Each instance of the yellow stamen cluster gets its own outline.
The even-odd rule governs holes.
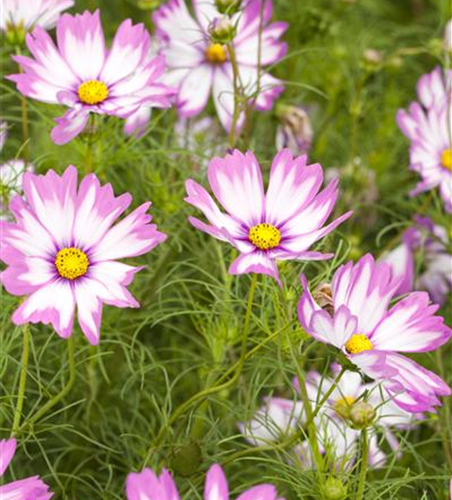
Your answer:
[[[355,398],[351,396],[346,396],[336,401],[334,405],[334,409],[337,415],[347,419],[350,415],[350,411],[352,407],[355,402]]]
[[[447,149],[442,152],[441,159],[442,166],[446,169],[452,172],[452,151],[451,149]]]
[[[262,250],[266,250],[274,248],[278,246],[281,240],[281,232],[275,227],[266,223],[262,223],[252,227],[249,231],[249,239],[253,245]]]
[[[107,86],[104,82],[96,80],[90,80],[81,84],[78,88],[78,94],[80,101],[86,104],[93,105],[98,104],[106,100],[109,95],[109,91]]]
[[[374,349],[372,343],[365,334],[353,334],[350,339],[346,342],[345,347],[346,352],[350,354],[358,354],[364,351],[370,350]]]
[[[68,247],[60,250],[57,254],[55,260],[55,265],[60,276],[70,280],[74,280],[86,274],[89,264],[89,259],[85,253],[77,248],[73,247]]]
[[[205,52],[206,59],[211,63],[220,64],[225,62],[227,58],[227,54],[226,50],[223,45],[217,43],[213,43],[208,46]]]

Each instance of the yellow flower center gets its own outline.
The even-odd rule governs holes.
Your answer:
[[[249,239],[253,245],[262,250],[266,250],[274,248],[278,246],[280,242],[281,238],[281,232],[275,227],[266,223],[262,223],[252,227],[249,231]]]
[[[106,100],[109,95],[109,91],[107,86],[104,82],[96,80],[90,80],[81,84],[78,88],[78,94],[80,101],[86,104],[93,105],[98,104]]]
[[[206,49],[205,56],[209,62],[214,63],[220,64],[225,62],[227,58],[227,53],[225,49],[221,44],[217,43],[213,43]]]
[[[351,408],[355,402],[356,401],[354,397],[350,396],[345,396],[335,402],[334,407],[336,414],[344,418],[349,418]]]
[[[70,280],[74,280],[86,274],[89,264],[89,259],[85,253],[77,248],[73,247],[68,247],[60,250],[57,254],[55,260],[55,265],[60,276]]]
[[[357,354],[368,350],[372,350],[373,346],[371,342],[366,335],[362,334],[355,334],[345,343],[345,350],[350,354]]]
[[[441,159],[442,166],[446,169],[452,172],[452,151],[451,149],[447,149],[442,152]]]

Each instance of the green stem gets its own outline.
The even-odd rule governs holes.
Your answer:
[[[236,141],[236,127],[240,112],[239,103],[240,94],[239,85],[239,71],[235,53],[235,52],[231,42],[227,46],[229,56],[233,72],[233,78],[234,100],[234,106],[232,122],[231,127],[229,134],[228,144],[230,148],[234,148]]]
[[[236,364],[236,370],[232,378],[225,382],[207,388],[197,393],[177,408],[169,419],[166,425],[162,427],[146,454],[146,461],[153,451],[160,443],[168,428],[192,406],[196,402],[203,399],[209,395],[225,389],[233,385],[240,375],[245,361],[247,357],[246,349],[247,345],[252,308],[257,281],[258,274],[253,274],[252,282],[250,287],[247,305],[247,309],[245,315],[243,331],[242,335],[241,352],[240,358]],[[217,381],[219,382],[225,378],[226,374]]]
[[[365,484],[366,478],[368,459],[368,441],[367,430],[368,429],[364,428],[361,433],[362,449],[362,460],[360,473],[359,478],[358,488],[356,496],[356,500],[362,500],[364,495]]]
[[[67,341],[68,354],[69,374],[69,379],[67,383],[63,389],[56,395],[49,400],[45,405],[40,408],[38,412],[31,417],[28,423],[33,424],[41,418],[61,400],[70,392],[74,383],[76,373],[74,351],[74,344],[73,337],[69,337]]]
[[[24,401],[26,383],[28,368],[29,355],[30,347],[30,333],[29,324],[25,324],[23,328],[23,347],[21,363],[21,369],[19,383],[19,388],[16,408],[13,422],[12,431],[11,433],[13,437],[19,429],[20,422],[21,418]]]
[[[84,164],[85,170],[85,174],[90,174],[92,171],[92,160],[93,154],[92,156],[93,143],[91,137],[89,137],[88,140],[87,147],[85,155]]]

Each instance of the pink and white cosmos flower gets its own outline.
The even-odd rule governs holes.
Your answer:
[[[46,32],[38,26],[32,33],[27,35],[26,42],[33,57],[17,56],[12,57],[23,68],[23,73],[8,76],[8,78],[16,83],[19,91],[27,96],[40,101],[53,104],[62,104],[70,108],[63,117],[55,119],[58,124],[51,132],[52,140],[57,144],[67,143],[83,131],[91,113],[112,115],[125,119],[133,114],[142,107],[152,107],[165,108],[170,106],[170,100],[175,91],[162,83],[161,78],[165,69],[165,59],[161,56],[149,58],[150,36],[142,24],[132,25],[131,20],[125,20],[120,26],[115,36],[110,51],[106,49],[99,11],[93,13],[86,12],[73,16],[65,14],[59,18],[57,25],[57,47]]]
[[[32,29],[37,25],[44,29],[50,29],[54,27],[59,17],[64,10],[68,9],[74,5],[74,0],[28,0],[25,2],[22,0],[2,0],[2,13],[0,17],[0,30],[6,31],[8,29],[20,28],[28,31]]]
[[[126,495],[128,500],[181,500],[174,481],[170,473],[165,468],[158,477],[151,469],[147,468],[139,473],[130,473],[127,478],[126,485]],[[217,464],[213,464],[207,472],[204,491],[203,500],[229,500],[229,489],[227,480],[222,468]],[[250,488],[237,497],[237,500],[283,500],[278,495],[274,486],[270,484],[261,484]]]
[[[49,491],[49,487],[38,476],[34,476],[23,479],[14,481],[0,486],[0,498],[3,500],[49,500],[54,494]],[[16,449],[16,440],[12,438],[7,440],[4,439],[0,441],[0,477],[3,476],[11,461],[14,456]]]
[[[424,292],[412,292],[389,309],[390,303],[399,287],[400,279],[394,279],[389,265],[385,263],[376,263],[371,255],[366,255],[355,265],[351,262],[341,266],[335,273],[332,283],[332,299],[334,310],[331,315],[317,304],[309,291],[306,276],[300,275],[304,290],[298,309],[299,319],[304,329],[317,340],[337,347],[368,376],[383,383],[384,388],[399,407],[410,412],[434,411],[434,406],[442,404],[437,397],[451,395],[451,390],[441,378],[397,352],[415,353],[435,350],[450,339],[452,332],[440,316],[434,316],[439,306],[430,304],[428,294]]]
[[[408,111],[400,110],[397,115],[397,123],[406,137],[411,140],[410,157],[410,169],[421,174],[422,180],[412,192],[413,196],[438,186],[447,211],[452,213],[452,156],[450,132],[452,128],[452,115],[451,111],[452,95],[452,71],[447,70],[443,78],[442,70],[438,67],[432,73],[424,75],[420,78],[417,90],[419,101],[411,103]]]
[[[191,179],[186,182],[187,196],[184,201],[203,211],[209,225],[193,217],[188,218],[192,225],[222,241],[226,241],[239,250],[240,255],[232,264],[229,270],[231,274],[258,273],[270,275],[279,281],[276,260],[321,260],[331,258],[332,255],[308,250],[312,245],[332,231],[353,213],[348,212],[324,227],[325,222],[333,210],[338,194],[338,183],[335,179],[319,193],[323,180],[323,171],[320,164],[307,165],[305,156],[294,158],[289,150],[285,149],[278,153],[272,163],[268,188],[265,194],[261,168],[252,152],[244,154],[236,150],[222,158],[216,157],[209,164],[207,174],[212,191],[227,213],[221,212],[212,198],[204,188]]]
[[[94,173],[84,177],[77,190],[77,169],[70,165],[61,176],[50,170],[44,175],[24,174],[23,184],[25,199],[15,196],[10,203],[10,209],[16,219],[17,223],[1,222],[1,260],[9,267],[0,274],[0,281],[9,293],[27,297],[14,313],[12,319],[15,324],[21,325],[29,322],[51,324],[59,335],[64,338],[71,336],[76,305],[80,327],[90,343],[96,345],[99,341],[103,303],[119,307],[139,307],[139,304],[127,289],[134,276],[143,267],[132,267],[116,260],[145,254],[167,238],[151,223],[152,217],[146,213],[151,203],[144,203],[116,224],[112,225],[130,205],[133,198],[127,193],[115,198],[111,184],[101,185]]]
[[[407,229],[402,236],[402,243],[381,258],[381,260],[391,265],[393,273],[396,277],[403,277],[396,294],[401,295],[413,291],[414,289],[427,291],[435,304],[443,305],[446,301],[448,296],[452,290],[452,255],[448,250],[449,237],[445,228],[434,224],[429,218],[416,216],[414,225]],[[423,272],[417,277],[415,271],[416,265],[415,261],[417,253],[422,256]]]
[[[162,52],[167,58],[169,71],[165,77],[165,82],[172,86],[178,87],[177,107],[181,117],[190,117],[198,114],[205,109],[210,95],[212,95],[219,119],[226,130],[231,129],[234,103],[233,71],[226,46],[212,42],[208,27],[216,20],[222,17],[215,5],[215,0],[192,0],[196,18],[192,17],[183,0],[170,0],[154,13],[153,20],[162,43]],[[287,24],[282,22],[270,23],[272,12],[272,2],[268,0],[262,6],[262,0],[245,0],[243,11],[234,14],[230,23],[236,27],[236,33],[232,42],[236,56],[241,84],[246,95],[252,96],[254,108],[262,111],[271,109],[274,100],[283,90],[282,82],[260,68],[275,64],[285,55],[287,48],[286,44],[281,42],[280,38],[287,28]],[[239,129],[242,125],[245,117],[242,112],[237,124]]]

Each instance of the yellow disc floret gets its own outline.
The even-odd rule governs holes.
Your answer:
[[[451,149],[447,149],[442,152],[441,159],[442,166],[446,169],[452,172],[452,151]]]
[[[106,100],[109,95],[109,91],[107,86],[104,82],[96,80],[90,80],[81,84],[78,88],[78,94],[80,101],[86,104],[93,105],[98,104]]]
[[[227,58],[227,54],[225,49],[222,44],[216,43],[212,43],[206,50],[205,55],[208,61],[214,63],[224,63]]]
[[[350,414],[350,411],[352,407],[355,402],[355,398],[351,396],[346,396],[342,398],[337,400],[334,405],[334,409],[337,415],[338,415],[344,418],[348,418]]]
[[[365,351],[374,349],[372,343],[366,335],[362,334],[353,334],[350,339],[346,342],[345,347],[346,352],[350,354],[357,354]]]
[[[60,250],[57,254],[55,260],[55,265],[60,276],[70,280],[74,280],[86,274],[89,266],[89,260],[87,255],[82,251],[74,247],[68,247]]]
[[[249,239],[253,245],[262,250],[266,250],[274,248],[278,246],[281,240],[281,232],[277,228],[272,225],[266,223],[262,223],[252,227],[249,231]]]

